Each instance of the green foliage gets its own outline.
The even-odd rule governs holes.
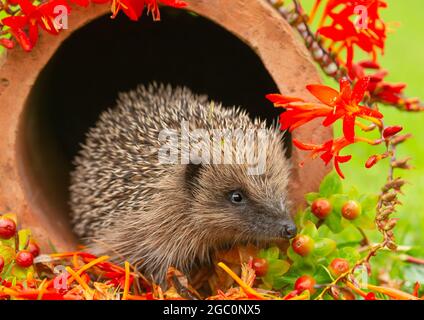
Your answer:
[[[267,260],[268,264],[268,271],[266,275],[262,279],[263,283],[263,287],[268,288],[274,288],[281,289],[283,284],[281,281],[282,276],[289,270],[290,266],[289,262],[287,261],[285,256],[282,256],[278,247],[271,247],[265,250],[260,250],[259,257]]]
[[[332,261],[337,258],[345,259],[351,269],[366,254],[366,250],[358,250],[361,248],[362,232],[375,229],[374,222],[378,198],[376,195],[362,194],[355,188],[351,188],[346,193],[340,179],[336,173],[331,173],[322,181],[318,193],[310,193],[305,196],[306,200],[309,205],[306,209],[297,213],[295,220],[299,230],[299,234],[309,236],[313,241],[313,249],[306,255],[302,256],[293,250],[292,241],[285,252],[281,252],[277,247],[272,247],[266,250],[261,250],[259,256],[267,260],[270,265],[267,274],[261,278],[263,288],[281,290],[283,294],[287,294],[294,290],[294,284],[298,278],[304,275],[308,275],[314,278],[319,286],[333,282],[335,278],[329,268]],[[382,270],[387,270],[396,279],[410,279],[405,282],[405,286],[412,292],[412,287],[416,281],[424,282],[424,267],[406,264],[398,253],[384,253],[374,260],[376,268],[372,268],[372,277],[371,282],[375,282]],[[312,212],[310,206],[317,199],[326,199],[330,201],[332,208],[331,213],[324,219],[317,218]],[[350,220],[343,217],[342,210],[345,203],[352,200],[359,204],[360,214],[354,219]],[[409,248],[408,254],[412,253],[424,256],[423,248]],[[389,262],[391,268],[386,267]]]
[[[33,274],[35,270],[33,266],[26,268],[22,268],[15,264],[15,260],[16,254],[18,251],[27,249],[31,238],[31,231],[28,229],[22,229],[18,231],[16,236],[6,240],[4,239],[0,239],[0,255],[4,260],[5,265],[2,272],[0,272],[0,278],[9,282],[14,283],[17,281],[19,281],[27,279],[29,273]],[[16,216],[12,214],[6,214],[2,216],[12,219],[16,222]]]

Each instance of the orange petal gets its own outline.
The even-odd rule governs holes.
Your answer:
[[[293,102],[302,102],[305,100],[299,99],[301,98],[286,96],[278,94],[269,94],[265,97],[273,103],[277,105],[284,105]]]
[[[321,85],[309,85],[306,87],[308,91],[323,103],[330,106],[334,106],[337,101],[339,97],[339,92],[332,88],[327,86]]]
[[[356,82],[356,83],[353,90],[351,100],[356,104],[360,103],[362,100],[366,91],[367,91],[369,85],[370,79],[369,77],[364,77],[360,79]]]
[[[346,114],[344,117],[343,122],[343,130],[344,136],[348,141],[352,142],[354,141],[355,133],[355,117]]]

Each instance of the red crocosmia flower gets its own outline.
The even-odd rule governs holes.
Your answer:
[[[365,300],[376,300],[376,297],[374,293],[371,292],[367,294],[365,298]]]
[[[24,50],[29,51],[33,48],[38,39],[38,28],[39,26],[46,31],[52,34],[56,35],[60,32],[54,20],[57,15],[53,12],[57,6],[65,6],[70,13],[70,8],[66,1],[67,0],[53,0],[37,6],[33,5],[29,0],[16,0],[15,2],[21,7],[22,15],[6,17],[1,22],[10,28],[11,33]],[[28,34],[24,31],[28,28]]]
[[[153,15],[154,20],[160,20],[160,12],[158,6],[158,2],[162,3],[164,5],[176,8],[182,8],[187,6],[187,5],[184,1],[176,0],[146,0],[147,7],[149,12],[152,12],[152,17]]]
[[[283,96],[279,94],[270,94],[266,95],[266,98],[275,104],[275,106],[283,106],[289,103],[296,102],[304,102],[304,100],[296,97],[284,96]]]
[[[145,4],[145,0],[113,0],[111,9],[112,11],[112,18],[115,18],[121,9],[132,21],[137,21],[138,19],[141,15],[143,11]]]
[[[388,74],[387,70],[381,69],[379,65],[370,61],[361,61],[360,63],[354,64],[350,72],[351,79],[359,79],[366,76],[370,78],[370,82],[368,88],[369,93],[373,99],[382,103],[401,107],[408,111],[420,111],[424,110],[424,106],[422,106],[418,98],[405,98],[404,95],[406,84],[402,83],[390,83],[383,81]],[[376,70],[375,74],[366,75],[366,70]]]
[[[370,157],[369,158],[367,161],[366,160],[365,167],[368,169],[372,168],[380,159],[381,158],[377,155],[374,155]]]
[[[386,128],[385,128],[383,132],[383,137],[386,139],[391,137],[395,135],[404,129],[403,128],[402,126],[391,126]]]
[[[421,285],[419,282],[416,282],[414,286],[413,296],[414,295],[416,297],[418,297],[419,292]]]
[[[168,6],[179,8],[185,7],[187,5],[185,2],[178,0],[112,0],[112,17],[114,18],[118,13],[121,9],[131,20],[137,21],[143,12],[145,5],[149,13],[151,12],[154,20],[160,20],[160,13],[159,9],[158,2]]]
[[[379,112],[370,108],[359,105],[363,98],[369,83],[369,78],[365,77],[358,80],[352,91],[350,84],[346,78],[342,78],[340,81],[340,93],[335,90],[319,90],[323,87],[321,86],[312,85],[307,87],[310,92],[322,102],[334,107],[333,112],[329,114],[323,123],[325,126],[329,126],[339,119],[343,117],[343,130],[345,138],[349,141],[353,141],[355,134],[354,130],[356,117],[363,118],[375,122],[380,123],[379,119],[383,118],[383,115]]]
[[[14,46],[14,42],[12,40],[5,38],[1,38],[0,41],[0,46],[2,46],[8,49],[12,49]]]
[[[314,159],[319,156],[324,162],[327,166],[330,161],[334,159],[334,166],[337,172],[341,178],[345,178],[340,168],[339,164],[348,162],[352,157],[351,155],[341,156],[340,153],[342,149],[349,145],[354,143],[342,137],[334,140],[330,140],[326,142],[321,145],[309,144],[303,143],[293,138],[293,144],[299,149],[307,151],[311,151],[311,158]]]
[[[353,89],[352,89],[349,81],[345,78],[340,79],[340,92],[334,89],[324,85],[308,85],[307,88],[321,103],[310,103],[300,99],[287,96],[273,94],[266,97],[273,102],[276,107],[282,107],[287,110],[280,115],[281,129],[288,129],[291,131],[304,124],[318,117],[324,117],[323,126],[329,126],[339,119],[343,118],[343,130],[345,138],[349,141],[353,141],[355,134],[354,130],[356,117],[363,118],[380,124],[379,120],[384,116],[379,112],[370,108],[359,105],[363,98],[368,87],[369,82],[369,78],[365,77],[357,81]]]
[[[332,110],[332,108],[326,105],[315,103],[307,103],[302,99],[294,97],[286,96],[278,94],[270,94],[265,97],[273,103],[275,107],[282,107],[287,110],[280,115],[280,122],[282,130],[287,130],[292,131],[298,127],[318,117],[324,117],[328,115]]]
[[[348,69],[352,68],[354,56],[354,46],[357,46],[367,53],[371,54],[375,60],[378,48],[383,51],[386,38],[386,28],[384,23],[380,17],[379,10],[387,7],[386,2],[379,0],[328,0],[320,24],[321,27],[317,31],[320,35],[333,41],[333,45],[336,43],[340,43],[337,53],[346,48],[347,55],[345,63]],[[356,8],[361,5],[367,8],[366,19],[366,26],[362,27],[356,24],[357,13]],[[330,25],[323,25],[328,18],[332,20]],[[317,6],[314,7],[316,12]]]

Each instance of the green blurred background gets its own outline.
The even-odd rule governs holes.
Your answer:
[[[386,0],[388,8],[382,10],[382,15],[389,28],[389,32],[384,55],[379,58],[380,65],[389,70],[388,82],[404,82],[408,84],[406,92],[408,96],[417,96],[424,100],[424,88],[423,84],[424,72],[424,18],[422,12],[424,5],[423,0]],[[421,140],[424,136],[424,113],[411,113],[401,112],[389,107],[382,106],[381,110],[385,116],[385,124],[390,125],[402,125],[404,129],[403,133],[412,133],[415,137],[397,148],[401,157],[411,156],[414,169],[410,171],[399,170],[395,172],[395,176],[405,177],[408,181],[408,185],[404,187],[405,195],[400,197],[403,205],[399,207],[399,213],[395,216],[400,218],[395,234],[399,244],[424,246],[424,145]],[[353,154],[353,159],[348,163],[341,166],[346,178],[344,185],[348,187],[354,186],[364,193],[379,193],[379,187],[383,185],[387,175],[387,160],[381,162],[371,169],[365,169],[364,164],[369,156],[383,150],[383,148],[362,144],[358,144],[348,148],[344,154]],[[310,8],[315,0],[302,0],[306,8]],[[338,87],[333,80],[323,77],[328,85]],[[335,129],[335,134],[339,136],[342,128],[338,125]]]

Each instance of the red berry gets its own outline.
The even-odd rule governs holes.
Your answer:
[[[265,276],[268,270],[268,263],[266,259],[260,258],[254,258],[252,262],[252,266],[255,271],[256,275],[259,277]]]
[[[295,289],[299,294],[306,290],[309,290],[312,294],[315,290],[314,287],[316,283],[316,280],[312,277],[307,275],[303,275],[296,280],[295,285]]]
[[[311,208],[312,213],[318,218],[320,219],[324,219],[330,214],[332,210],[332,206],[330,202],[328,200],[324,198],[319,198],[321,199],[317,199],[312,203]]]
[[[384,129],[383,133],[383,137],[386,139],[391,137],[395,135],[404,129],[400,126],[392,126]]]
[[[373,155],[369,157],[365,164],[365,167],[368,169],[372,168],[376,163],[377,165],[377,162],[381,160],[381,156],[377,155]]]
[[[0,257],[0,273],[2,273],[4,267],[5,261],[4,263],[4,259],[1,255]]]
[[[30,241],[29,245],[28,246],[28,250],[32,255],[33,257],[37,257],[40,253],[40,249],[38,245],[33,241]]]
[[[30,267],[33,263],[33,258],[32,254],[29,251],[25,250],[21,250],[23,251],[19,251],[16,256],[16,264],[21,267],[25,268]]]
[[[9,239],[13,237],[15,235],[16,231],[16,223],[11,219],[2,217],[1,219],[0,217],[0,238],[3,239]]]
[[[374,293],[372,292],[370,292],[366,295],[365,300],[376,300],[376,297]]]
[[[349,263],[346,259],[340,258],[336,258],[330,263],[329,268],[329,269],[333,276],[337,277],[349,271]]]
[[[349,200],[343,205],[342,210],[342,216],[347,219],[349,220],[353,220],[357,218],[361,213],[361,208],[359,204],[355,201],[353,200]]]
[[[311,253],[311,250],[312,252],[314,246],[314,242],[312,238],[306,235],[298,235],[293,239],[292,243],[292,247],[295,252],[300,255],[304,257]]]

